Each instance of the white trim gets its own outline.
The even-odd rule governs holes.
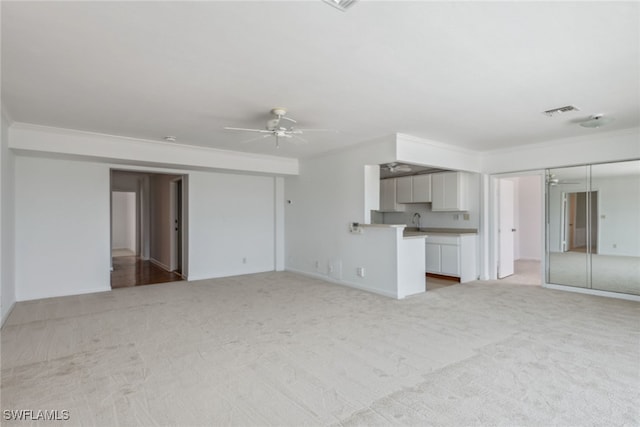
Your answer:
[[[113,290],[111,288],[109,284],[109,288],[96,288],[86,289],[78,291],[74,291],[74,293],[52,294],[39,295],[39,296],[35,298],[17,299],[18,302],[27,301],[39,300],[43,299],[64,297],[71,296],[96,293],[109,292]]]
[[[163,269],[169,272],[173,272],[172,271],[169,266],[168,266],[161,262],[155,259],[150,257],[149,260],[150,262]]]
[[[545,288],[556,290],[572,292],[605,297],[627,300],[640,302],[640,295],[635,295],[623,293],[612,292],[585,288],[562,285],[544,283],[543,286]]]
[[[2,318],[0,321],[0,329],[3,327],[6,321],[11,313],[15,307],[16,306],[16,302],[15,301],[8,307],[8,311],[7,309],[6,312],[3,313]]]
[[[285,272],[286,271],[304,276],[321,280],[333,284],[340,285],[364,291],[396,299],[404,299],[404,297],[399,297],[394,293],[389,292],[381,290],[360,285],[361,284],[334,279],[322,274],[319,274],[307,272],[290,268],[286,268]]]
[[[111,163],[132,163],[139,165],[181,168],[191,170],[229,170],[241,173],[255,173],[285,175],[299,175],[299,164],[297,159],[213,148],[187,144],[181,144],[112,135],[14,122],[9,128],[9,147],[17,152],[41,156],[45,153],[59,157]]]
[[[489,243],[488,247],[489,251],[488,258],[489,269],[488,274],[489,280],[497,280],[498,246],[499,237],[498,232],[498,207],[499,197],[497,189],[499,179],[520,177],[527,176],[537,176],[540,178],[541,198],[540,202],[541,216],[541,221],[540,225],[541,235],[540,259],[541,265],[541,277],[543,282],[545,280],[546,264],[546,223],[546,208],[545,169],[536,169],[527,171],[489,174],[489,201],[488,205],[489,209]]]

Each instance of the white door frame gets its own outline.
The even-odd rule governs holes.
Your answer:
[[[488,280],[497,280],[497,275],[499,255],[499,193],[498,189],[499,185],[499,179],[529,176],[535,176],[539,177],[541,192],[540,204],[541,216],[540,231],[541,235],[540,256],[541,261],[540,272],[543,284],[545,281],[546,262],[545,251],[546,240],[545,236],[546,230],[545,224],[546,198],[545,180],[546,174],[544,169],[539,170],[521,171],[489,175],[489,182],[489,259]]]
[[[186,188],[187,182],[186,175],[171,179],[170,186],[170,242],[170,266],[171,271],[175,271],[178,267],[178,261],[180,258],[180,273],[183,277],[187,278],[187,252],[186,247],[187,241],[186,198]],[[176,226],[178,207],[180,211],[181,222],[177,224],[180,229],[180,233],[176,232]],[[181,187],[181,195],[180,206],[178,206],[177,189],[179,183]],[[181,239],[180,244],[180,253],[178,253],[178,243],[176,239],[179,233]]]
[[[511,178],[500,178],[498,182],[498,265],[497,272],[498,278],[504,278],[514,274],[515,249],[515,198],[516,194],[515,189],[515,184]],[[503,194],[508,191],[510,194]],[[506,207],[506,202],[510,203]]]

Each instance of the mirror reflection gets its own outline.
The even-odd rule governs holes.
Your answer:
[[[547,281],[551,283],[640,295],[640,161],[623,162],[552,169],[547,170]]]

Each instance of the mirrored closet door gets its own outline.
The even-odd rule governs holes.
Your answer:
[[[547,221],[547,283],[640,295],[640,161],[621,162],[551,169],[547,170]]]

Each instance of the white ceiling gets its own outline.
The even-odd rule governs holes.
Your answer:
[[[301,158],[398,131],[479,151],[640,126],[640,4],[636,2],[444,2],[359,1],[345,14],[317,0],[300,1],[164,2],[2,2],[2,101],[14,121],[160,140],[166,135],[176,135],[180,143]],[[222,130],[223,126],[263,127],[273,106],[286,107],[301,127],[337,129],[341,132],[305,134],[308,145],[283,144],[277,151],[271,138],[242,145],[256,135]],[[611,115],[617,120],[603,129],[585,129],[575,123],[597,112]],[[582,111],[549,118],[542,111],[571,104]]]

